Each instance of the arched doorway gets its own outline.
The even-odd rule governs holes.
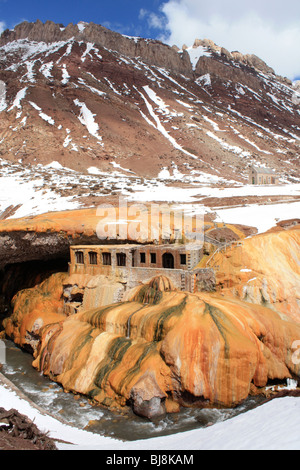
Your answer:
[[[174,258],[172,254],[170,253],[164,253],[162,257],[162,260],[163,268],[170,269],[174,269]]]

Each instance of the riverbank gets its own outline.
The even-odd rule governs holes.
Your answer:
[[[6,409],[14,408],[31,419],[42,432],[48,432],[48,436],[55,440],[58,450],[104,450],[108,451],[145,450],[240,450],[300,450],[300,443],[299,439],[300,431],[300,397],[284,397],[274,399],[254,409],[233,418],[209,427],[162,437],[130,442],[125,442],[78,429],[56,418],[45,412],[29,400],[6,380],[2,381],[0,376],[0,406]]]

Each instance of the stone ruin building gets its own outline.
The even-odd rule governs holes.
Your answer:
[[[191,292],[208,291],[215,290],[215,271],[210,268],[196,268],[203,257],[203,246],[195,243],[190,244],[148,245],[129,244],[109,245],[94,245],[72,246],[70,248],[69,279],[73,280],[73,287],[76,283],[76,299],[72,293],[72,281],[65,289],[66,302],[71,310],[81,308],[83,300],[80,295],[84,293],[85,288],[91,286],[95,288],[97,284],[116,285],[121,286],[118,294],[111,298],[105,300],[105,304],[121,301],[125,292],[137,286],[148,282],[155,277],[162,275],[169,278],[174,287],[179,290]]]
[[[252,167],[249,176],[249,183],[255,185],[278,185],[279,183],[279,177],[277,173],[273,170],[267,168],[259,167],[254,167],[256,166]]]

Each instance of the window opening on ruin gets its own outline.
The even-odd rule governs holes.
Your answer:
[[[156,253],[150,253],[150,258],[151,264],[156,264]]]
[[[84,264],[84,253],[81,251],[77,251],[76,253],[75,251],[76,263],[79,264]]]
[[[172,254],[170,253],[164,253],[162,259],[163,263],[163,267],[167,269],[174,269],[174,258]]]
[[[141,264],[145,264],[146,262],[146,254],[144,253],[140,253],[140,262]]]
[[[117,253],[117,266],[126,266],[126,254],[124,253]]]
[[[182,265],[186,265],[187,263],[186,254],[180,254],[180,264]]]
[[[135,258],[136,250],[131,250],[132,258],[132,267],[135,267]]]
[[[76,294],[70,295],[70,302],[78,303],[82,303],[83,301],[83,293],[79,292],[74,293]]]
[[[102,255],[102,264],[105,266],[110,266],[111,264],[111,253],[107,252],[103,252]]]
[[[89,263],[92,265],[97,265],[97,253],[95,252],[89,252]]]

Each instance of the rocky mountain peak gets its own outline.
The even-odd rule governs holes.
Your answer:
[[[66,26],[49,21],[43,22],[38,20],[34,23],[30,23],[25,21],[18,25],[12,30],[5,30],[0,37],[0,47],[13,41],[25,39],[31,41],[51,43],[73,39],[79,41],[90,42],[109,49],[113,50],[130,57],[140,57],[148,63],[152,65],[163,66],[177,73],[183,73],[189,75],[193,73],[190,54],[186,53],[191,49],[188,45],[183,45],[181,50],[176,46],[171,47],[156,40],[127,36],[110,30],[98,24],[92,23],[87,23],[82,21],[77,24],[70,23]],[[224,58],[227,60],[237,62],[253,68],[264,73],[275,74],[274,70],[270,67],[261,59],[253,54],[248,54],[244,55],[237,51],[230,52],[226,49],[215,44],[213,40],[207,39],[195,39],[192,49],[194,50],[203,48],[211,53]]]
[[[129,57],[140,57],[151,65],[163,66],[169,68],[178,73],[191,73],[191,66],[187,54],[179,54],[171,47],[156,40],[127,36],[110,30],[98,24],[81,22],[77,24],[70,23],[65,27],[50,21],[43,23],[39,20],[34,23],[23,22],[11,30],[7,30],[3,32],[0,38],[0,47],[17,40],[24,39],[31,41],[51,43],[62,41],[67,41],[72,38],[77,41],[83,41],[88,43],[92,43],[110,50],[114,50]]]
[[[216,44],[210,39],[195,39],[194,43],[192,47],[194,49],[201,47],[203,47],[215,54],[220,55],[224,57],[230,61],[235,61],[242,64],[247,65],[254,68],[259,71],[269,74],[274,74],[275,76],[275,71],[270,67],[260,58],[253,54],[243,54],[238,51],[234,51],[230,52],[225,48],[221,47]],[[188,49],[187,45],[182,48]]]
[[[33,171],[46,181],[50,172],[65,168],[84,174],[92,172],[95,176],[95,189],[99,186],[99,173],[118,173],[116,187],[120,188],[120,173],[127,182],[129,178],[163,178],[182,182],[207,181],[222,184],[227,181],[248,182],[249,169],[253,164],[280,170],[283,181],[299,181],[299,151],[300,133],[299,93],[296,88],[279,78],[257,57],[228,51],[208,39],[196,39],[192,46],[183,48],[171,47],[158,41],[125,36],[95,24],[82,22],[65,26],[50,21],[34,23],[23,22],[12,30],[5,30],[0,38],[0,159],[11,162],[13,171],[21,172],[29,165],[42,165]],[[78,193],[77,176],[72,173],[69,180],[73,182],[63,190],[64,195]],[[82,182],[82,194],[88,194],[89,185]],[[103,177],[103,190],[107,192],[107,177]]]

